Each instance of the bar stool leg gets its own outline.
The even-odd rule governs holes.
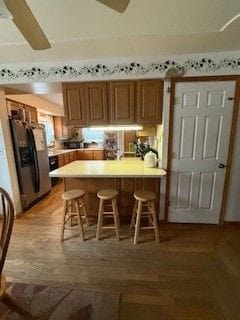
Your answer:
[[[80,203],[79,204],[81,208],[82,209],[83,209],[84,214],[83,216],[85,220],[88,227],[90,226],[87,214],[87,209],[85,203],[82,199],[79,199]]]
[[[118,209],[117,200],[115,199],[116,210],[117,214],[118,224],[119,230],[121,225],[120,220],[119,213]]]
[[[83,228],[82,219],[79,207],[79,203],[78,200],[75,200],[75,205],[78,221],[78,225],[80,233],[80,237],[83,242],[85,240],[84,236],[84,232]]]
[[[159,234],[158,227],[157,218],[156,214],[155,205],[153,201],[151,201],[150,204],[152,211],[151,209],[152,213],[153,221],[155,236],[156,242],[159,243]]]
[[[136,216],[137,208],[137,200],[135,200],[134,205],[132,217],[130,226],[130,230],[132,230],[134,226]]]
[[[60,241],[62,242],[64,237],[65,223],[67,208],[67,201],[64,201],[64,206],[63,215],[61,228]]]
[[[140,223],[141,219],[142,207],[142,202],[140,201],[138,201],[137,213],[136,222],[135,229],[134,240],[134,244],[137,244],[138,242],[139,235]]]
[[[113,199],[112,201],[113,215],[115,228],[116,236],[117,240],[120,241],[119,232],[119,219],[117,205],[116,199]]]
[[[100,235],[102,227],[103,219],[104,204],[104,200],[100,199],[99,206],[98,218],[97,227],[97,232],[96,236],[97,240],[100,240]]]
[[[148,202],[147,201],[148,216],[148,225],[149,227],[153,226],[153,220],[151,204]]]
[[[70,200],[68,201],[69,205],[68,203],[68,208],[70,208],[70,212],[74,212],[75,210],[74,200]],[[74,221],[74,216],[70,216],[70,225],[71,227],[74,226],[74,222],[73,219]]]

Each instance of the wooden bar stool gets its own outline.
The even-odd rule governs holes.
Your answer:
[[[139,190],[134,193],[135,202],[133,212],[130,228],[136,227],[135,228],[134,240],[134,244],[138,244],[139,233],[140,229],[154,229],[156,242],[158,243],[159,241],[159,236],[155,206],[154,202],[156,198],[156,194],[154,192],[142,190]],[[140,227],[141,219],[142,217],[147,218],[149,222],[149,226],[145,227]],[[143,211],[143,207],[147,209],[147,211]]]
[[[96,236],[97,240],[100,240],[100,234],[103,228],[104,229],[115,229],[116,235],[116,237],[118,241],[120,240],[119,235],[119,230],[120,224],[118,210],[117,203],[116,199],[118,194],[118,191],[114,189],[102,189],[97,193],[97,197],[100,199],[99,206],[98,218],[97,227],[97,232]],[[104,217],[108,218],[110,217],[114,219],[114,226],[103,226],[103,221]],[[113,211],[104,211],[104,207],[111,207]],[[110,202],[111,203],[106,203],[106,201]]]
[[[62,198],[64,201],[64,208],[61,233],[60,241],[63,241],[64,235],[64,230],[65,232],[67,222],[70,222],[70,225],[73,226],[73,218],[77,216],[79,230],[80,232],[80,236],[81,240],[85,240],[83,227],[83,223],[82,219],[84,219],[87,223],[87,225],[89,225],[87,215],[86,204],[85,206],[84,199],[85,192],[86,191],[82,190],[73,189],[65,192],[62,194]]]

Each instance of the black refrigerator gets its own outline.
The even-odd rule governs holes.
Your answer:
[[[17,173],[23,211],[25,211],[40,200],[51,191],[51,183],[49,175],[49,163],[45,132],[44,127],[40,125],[27,124],[19,120],[10,119],[10,124],[15,160]]]

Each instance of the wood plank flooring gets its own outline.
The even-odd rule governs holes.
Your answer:
[[[117,242],[114,235],[110,237],[112,231],[108,230],[105,238],[99,242],[95,242],[96,225],[91,226],[87,231],[88,240],[83,243],[79,239],[77,231],[67,231],[68,239],[61,244],[59,240],[62,212],[62,203],[60,195],[64,191],[61,182],[47,198],[16,220],[5,267],[4,272],[9,281],[66,286],[121,293],[120,320],[235,320],[240,319],[240,225],[227,225],[221,228],[216,226],[186,225],[160,225],[160,243],[156,244],[154,240],[154,233],[147,231],[141,234],[142,243],[136,246],[132,245],[133,236],[129,231],[128,226],[122,226],[121,231],[122,240]]]

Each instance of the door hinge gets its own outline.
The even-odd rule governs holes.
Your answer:
[[[168,207],[169,207],[171,203],[169,199],[168,202]]]
[[[168,86],[167,91],[167,93],[170,93],[171,91],[171,86]]]

